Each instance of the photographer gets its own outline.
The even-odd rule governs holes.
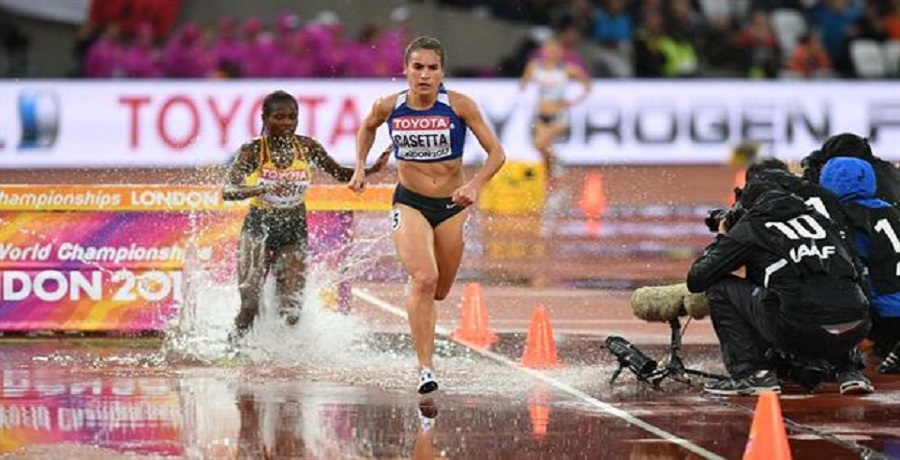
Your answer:
[[[872,305],[872,327],[869,337],[874,343],[874,352],[885,359],[876,369],[881,373],[900,374],[900,278],[897,273],[897,268],[900,263],[900,245],[897,235],[900,230],[900,211],[884,200],[876,198],[876,176],[873,168],[867,161],[848,157],[837,157],[828,161],[822,170],[820,179],[823,186],[835,192],[846,208],[851,224],[847,227],[857,250],[867,269],[865,277]]]
[[[865,161],[871,165],[875,172],[877,188],[875,196],[895,206],[900,206],[900,170],[891,163],[875,156],[867,139],[850,133],[843,133],[831,137],[824,142],[820,149],[812,152],[800,162],[804,170],[803,178],[812,183],[820,183],[821,170],[830,159],[840,157],[848,157],[857,158]]]
[[[765,182],[798,196],[816,211],[835,222],[841,230],[846,229],[849,219],[843,206],[835,193],[816,182],[811,182],[790,172],[788,165],[777,158],[770,157],[759,160],[746,169],[745,183],[756,182]],[[735,189],[736,201],[740,200],[740,189]],[[718,228],[709,230],[716,232]]]
[[[720,216],[716,239],[693,264],[686,280],[690,292],[706,292],[713,324],[720,342],[724,363],[732,379],[707,383],[704,389],[709,393],[723,395],[753,395],[766,390],[780,392],[780,384],[766,356],[767,351],[774,348],[801,358],[826,360],[834,366],[842,394],[865,394],[874,390],[852,359],[852,351],[868,330],[867,301],[850,251],[833,222],[804,203],[802,199],[772,182],[758,180],[748,183],[735,207]],[[746,269],[746,279],[731,274],[742,267]]]

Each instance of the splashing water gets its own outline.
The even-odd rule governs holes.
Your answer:
[[[184,265],[184,302],[166,333],[163,352],[171,361],[199,362],[205,364],[225,364],[235,361],[288,366],[329,364],[336,365],[348,360],[354,360],[360,344],[369,333],[357,318],[339,312],[329,304],[327,297],[338,290],[341,284],[361,275],[376,261],[370,250],[379,241],[357,240],[347,246],[313,257],[308,266],[306,286],[299,322],[293,326],[286,325],[278,313],[278,296],[271,275],[264,285],[259,315],[249,333],[235,347],[229,343],[228,336],[240,306],[240,298],[236,281],[217,282],[201,267],[192,243],[187,244]],[[337,251],[343,252],[345,256],[339,267],[334,268]]]

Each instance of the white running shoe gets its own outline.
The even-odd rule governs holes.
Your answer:
[[[430,393],[438,389],[438,385],[435,379],[435,374],[433,370],[427,368],[423,368],[420,372],[420,379],[418,385],[417,390],[419,394],[425,394]]]

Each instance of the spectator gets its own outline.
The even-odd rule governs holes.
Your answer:
[[[149,22],[152,27],[153,37],[156,42],[164,39],[170,35],[181,8],[181,0],[131,0],[132,5],[132,21],[136,26],[134,30],[139,31],[140,26],[145,22]]]
[[[556,35],[563,50],[563,60],[568,63],[571,63],[580,67],[585,70],[588,70],[588,65],[577,49],[582,41],[582,33],[575,22],[565,22],[561,23]]]
[[[830,59],[820,42],[816,33],[806,33],[800,37],[797,45],[794,49],[788,65],[788,69],[791,75],[798,76],[804,78],[824,78],[833,76],[834,73],[832,68]]]
[[[631,67],[630,58],[633,22],[626,8],[627,6],[625,0],[606,0],[605,6],[597,9],[594,16],[594,32],[593,37],[601,46],[596,55],[598,65],[597,74],[606,75],[619,78],[631,77]]]
[[[738,43],[743,52],[743,67],[744,75],[755,77],[773,78],[777,76],[780,69],[780,53],[778,43],[769,22],[768,15],[763,10],[757,10],[752,14],[751,19],[741,32],[738,38]]]
[[[272,76],[272,64],[281,57],[276,40],[273,34],[264,28],[262,21],[258,18],[252,17],[245,20],[241,26],[245,42],[242,63],[243,75],[248,78],[267,78]]]
[[[364,28],[358,39],[355,43],[348,45],[348,55],[353,56],[353,59],[349,59],[346,63],[346,77],[355,78],[388,77],[392,75],[388,64],[383,57],[382,50],[379,49],[378,45],[381,41],[381,30],[377,23],[369,23]]]
[[[888,13],[884,16],[883,20],[885,31],[887,32],[889,40],[900,41],[900,0],[893,0],[891,8]]]
[[[604,7],[597,8],[594,14],[593,37],[598,43],[614,48],[619,48],[624,44],[631,40],[633,26],[633,22],[626,8],[626,4],[624,0],[606,0]]]
[[[88,78],[117,78],[123,76],[123,70],[121,64],[123,50],[120,40],[120,30],[117,25],[113,24],[106,27],[105,31],[100,38],[93,42],[85,55],[84,70],[84,76]]]
[[[665,64],[663,70],[664,76],[672,78],[691,77],[697,76],[698,72],[698,65],[696,49],[685,34],[685,29],[677,29],[668,35],[661,37],[658,42],[659,49],[665,57]]]
[[[565,24],[571,24],[579,31],[579,35],[584,36],[590,36],[594,29],[593,17],[594,15],[594,7],[590,0],[573,0],[568,2],[563,2],[551,11],[551,23],[553,27],[558,28]]]
[[[821,41],[835,68],[842,75],[850,76],[854,74],[852,63],[849,57],[849,50],[848,43],[852,25],[862,16],[862,9],[860,4],[854,0],[827,0],[822,4],[818,5],[813,12],[813,25],[819,30]]]
[[[211,54],[215,71],[221,76],[232,78],[243,76],[242,60],[244,56],[246,44],[239,36],[237,23],[231,18],[226,17],[219,20],[218,33],[211,46]]]
[[[303,37],[298,35],[287,35],[288,42],[284,44],[283,51],[280,56],[271,63],[271,68],[267,75],[274,78],[308,78],[314,76],[314,72],[313,63],[305,55],[306,46]]]
[[[125,76],[131,78],[158,78],[163,76],[161,64],[161,51],[155,46],[154,39],[154,32],[151,23],[144,23],[138,29],[137,35],[130,45],[126,46],[123,52],[122,61],[122,69]]]
[[[645,14],[642,27],[636,33],[634,47],[634,73],[639,78],[659,78],[663,76],[666,62],[666,55],[661,51],[660,43],[664,36],[664,19],[661,13],[655,10],[650,10]]]
[[[303,32],[309,46],[310,55],[313,59],[315,77],[339,77],[344,75],[346,60],[346,52],[343,39],[343,27],[337,14],[330,10],[326,10],[319,13],[314,20],[305,27]]]
[[[390,22],[389,26],[378,34],[377,49],[379,55],[378,60],[383,61],[387,67],[386,72],[392,76],[398,76],[403,74],[404,66],[403,56],[406,44],[410,42],[412,38],[409,29],[411,16],[411,12],[408,6],[401,6],[392,10],[389,18]]]
[[[864,7],[862,16],[848,29],[848,39],[854,39],[872,40],[880,42],[887,40],[888,34],[881,12],[877,5],[868,2]]]
[[[211,55],[204,46],[201,37],[202,32],[196,24],[188,23],[172,36],[163,53],[163,68],[166,76],[173,78],[205,78],[212,75]]]
[[[269,53],[275,53],[279,57],[272,58],[264,73],[266,77],[275,78],[304,78],[313,76],[313,64],[304,55],[307,46],[304,38],[300,32],[301,22],[299,16],[292,12],[282,12],[277,19],[273,35],[268,36],[261,42],[266,47],[262,52]],[[279,48],[283,52],[279,54]]]

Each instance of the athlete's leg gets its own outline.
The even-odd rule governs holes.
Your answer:
[[[307,248],[305,242],[297,245],[284,246],[278,253],[275,263],[276,284],[279,303],[279,313],[288,325],[296,324],[299,319],[299,312],[303,305],[304,292],[306,280],[306,266]]]
[[[259,311],[261,292],[263,282],[268,270],[266,246],[264,237],[253,235],[247,232],[242,232],[239,247],[238,274],[238,285],[241,301],[240,311],[236,317],[234,323],[237,329],[245,331],[251,326]]]
[[[405,303],[412,337],[416,350],[418,361],[421,368],[433,369],[433,360],[436,314],[434,300],[438,277],[438,271],[434,251],[434,235],[432,227],[420,212],[404,204],[395,204],[393,210],[395,247],[401,263],[410,278],[409,292]]]
[[[534,135],[534,145],[541,155],[546,174],[550,177],[554,170],[557,160],[553,147],[554,142],[567,130],[567,124],[561,121],[555,121],[550,123],[539,122],[535,124]]]
[[[438,225],[434,230],[434,244],[435,256],[438,269],[438,277],[434,300],[444,300],[452,287],[459,269],[464,250],[464,231],[466,218],[470,211],[466,209]]]

